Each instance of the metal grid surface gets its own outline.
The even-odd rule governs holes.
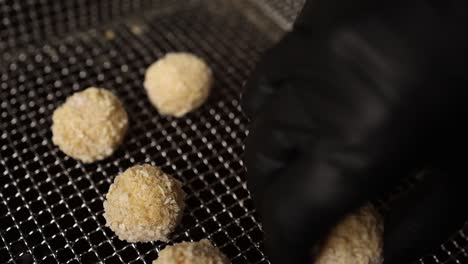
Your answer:
[[[294,20],[300,11],[306,0],[263,0],[264,2],[274,10],[280,14],[288,21],[294,21]]]
[[[263,32],[250,24],[242,15],[242,10],[233,9],[224,3],[217,4],[211,0],[162,15],[155,13],[70,35],[66,38],[47,41],[38,46],[27,45],[18,50],[7,50],[8,58],[0,63],[0,263],[150,263],[165,244],[157,242],[132,244],[121,241],[104,225],[102,202],[109,186],[116,174],[135,164],[146,163],[156,164],[183,181],[188,194],[185,216],[172,241],[211,239],[234,263],[268,263],[261,249],[262,231],[254,216],[254,209],[245,185],[245,173],[241,159],[247,123],[240,113],[239,95],[242,84],[254,66],[261,52],[272,43]],[[52,111],[70,95],[91,85],[95,85],[111,89],[122,99],[130,119],[129,131],[123,144],[115,154],[106,160],[91,164],[83,164],[66,156],[52,144],[50,128]],[[206,59],[215,72],[216,83],[209,102],[183,119],[161,117],[148,101],[141,83],[147,66],[168,51],[191,51]],[[468,237],[461,231],[434,255],[421,260],[419,264],[440,263],[464,263],[468,261]],[[0,10],[5,1],[0,0]]]
[[[1,110],[0,163],[3,169],[0,179],[0,225],[2,229],[0,245],[0,262],[25,262],[94,263],[102,260],[107,263],[148,263],[155,258],[163,243],[149,243],[131,244],[120,241],[104,224],[102,203],[104,195],[116,174],[134,164],[148,162],[160,166],[166,171],[183,180],[188,196],[186,201],[188,206],[182,224],[173,237],[174,241],[195,240],[208,237],[228,255],[234,263],[266,263],[258,244],[261,240],[261,230],[252,215],[253,208],[244,183],[244,170],[239,157],[242,152],[242,142],[246,132],[245,121],[240,113],[238,98],[241,84],[267,42],[259,33],[248,28],[236,14],[215,14],[204,8],[195,8],[163,17],[150,17],[137,23],[121,23],[106,29],[94,30],[54,43],[44,45],[38,50],[20,52],[1,74]],[[50,129],[52,112],[69,95],[93,84],[113,90],[122,99],[130,118],[129,133],[122,147],[109,159],[93,164],[85,165],[66,156],[52,145]],[[148,101],[141,85],[146,67],[167,51],[193,51],[207,60],[215,72],[216,82],[210,102],[199,110],[183,119],[162,118]]]
[[[284,30],[290,30],[294,21],[298,15],[303,5],[305,4],[306,0],[253,0],[263,11],[265,13],[272,19]]]
[[[130,1],[122,0],[70,0],[66,1],[46,0],[0,0],[0,51],[5,49],[12,48],[38,42],[52,36],[62,36],[72,31],[87,29],[95,25],[109,22],[109,21],[140,12],[149,9],[157,9],[161,10],[175,6],[176,1],[166,0],[134,0]]]

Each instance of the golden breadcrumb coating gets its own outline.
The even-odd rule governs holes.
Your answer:
[[[182,217],[185,204],[184,200],[185,196],[181,182],[169,175],[164,173],[160,168],[149,165],[136,165],[128,169],[124,172],[116,177],[107,194],[104,203],[104,216],[106,220],[106,226],[110,227],[117,235],[121,240],[125,240],[129,242],[143,242],[160,240],[167,241],[169,236],[174,230],[180,221]]]
[[[151,264],[228,264],[230,263],[227,257],[207,239],[202,240],[197,242],[184,242],[176,244],[172,246],[168,246],[160,252],[159,257]]]
[[[334,228],[326,239],[320,254],[315,264],[379,264],[383,263],[382,251],[383,249],[383,223],[378,211],[372,205],[366,205],[355,213],[348,216],[339,224]]]
[[[71,96],[60,106],[53,112],[52,139],[53,143],[59,147],[65,154],[86,163],[104,159],[112,154],[122,142],[128,127],[128,116],[122,104],[116,96],[109,91],[101,88],[91,87],[83,91],[75,93]]]
[[[169,53],[159,60],[151,65],[147,69],[144,82],[144,86],[151,102],[158,110],[163,115],[168,115],[180,117],[200,106],[207,98],[210,92],[213,80],[213,75],[211,70],[207,64],[201,59],[193,54],[181,52],[179,53]]]

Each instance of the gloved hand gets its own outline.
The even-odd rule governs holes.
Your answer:
[[[421,169],[427,169],[431,171],[422,183],[395,205],[385,220],[384,256],[386,263],[404,264],[429,251],[462,226],[467,216],[468,182],[464,166],[468,137],[468,83],[466,18],[468,14],[466,1],[433,1],[309,0],[294,27],[277,45],[267,52],[247,85],[243,99],[243,107],[251,122],[250,133],[247,140],[245,158],[247,169],[248,184],[265,231],[266,249],[273,263],[310,264],[319,242],[340,219],[363,204],[394,188],[401,179]]]

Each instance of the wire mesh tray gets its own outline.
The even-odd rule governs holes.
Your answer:
[[[185,215],[180,226],[173,236],[172,242],[209,238],[235,263],[269,263],[261,250],[262,236],[261,228],[255,218],[254,209],[245,185],[245,171],[240,157],[243,152],[243,141],[247,132],[247,124],[240,111],[239,96],[241,87],[262,51],[273,43],[270,35],[245,17],[242,10],[228,5],[202,1],[181,8],[147,14],[139,17],[90,29],[86,31],[32,45],[23,42],[18,49],[4,54],[0,69],[0,263],[150,263],[165,244],[159,242],[149,243],[127,243],[119,240],[104,224],[102,201],[115,175],[132,165],[140,163],[151,163],[159,166],[183,181],[188,194]],[[130,125],[126,140],[116,153],[108,159],[92,164],[83,164],[66,156],[51,143],[51,113],[68,95],[92,85],[108,88],[121,98],[129,115]],[[204,58],[215,72],[216,83],[209,102],[196,111],[181,119],[160,116],[147,100],[142,84],[146,67],[168,51],[190,51]],[[420,261],[420,263],[463,263],[467,261],[467,236],[461,231],[436,254]],[[271,5],[273,9],[281,1],[264,1],[261,5]],[[9,31],[9,39],[16,37],[18,32]],[[14,42],[9,41],[0,48],[12,46]]]

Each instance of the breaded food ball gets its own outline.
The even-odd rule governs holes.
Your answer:
[[[106,158],[112,154],[122,142],[128,127],[128,116],[120,100],[112,93],[106,89],[91,87],[76,93],[66,99],[65,103],[58,107],[53,113],[52,138],[53,143],[59,147],[61,151],[75,159],[80,160],[85,163],[89,163]]]
[[[383,226],[382,219],[377,210],[371,205],[366,205],[357,212],[348,216],[339,224],[334,228],[326,239],[318,258],[314,264],[379,264],[383,263],[382,251],[383,249]]]
[[[181,182],[169,175],[164,173],[160,168],[149,165],[136,165],[128,169],[124,172],[116,177],[107,194],[104,203],[104,216],[107,226],[116,233],[119,239],[131,242],[144,242],[160,240],[167,241],[170,233],[172,233],[180,221],[182,217],[185,204],[184,200],[185,196]]]
[[[228,264],[230,263],[227,257],[207,239],[202,240],[197,242],[183,242],[172,246],[168,246],[160,252],[159,257],[151,264]]]
[[[144,82],[144,86],[151,102],[158,110],[160,114],[180,117],[200,106],[207,98],[210,92],[213,80],[213,75],[211,70],[207,64],[200,58],[190,53],[181,52],[179,53],[169,53],[159,60],[151,65],[147,69]]]

